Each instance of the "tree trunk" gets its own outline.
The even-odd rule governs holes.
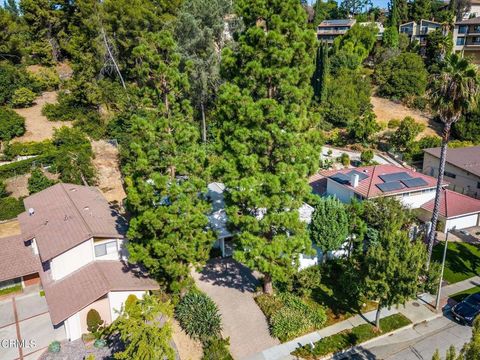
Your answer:
[[[206,122],[205,113],[204,104],[202,100],[201,105],[202,125],[202,140],[205,144],[207,140],[206,129]]]
[[[426,267],[428,271],[430,263],[436,232],[435,232],[437,225],[439,215],[440,199],[442,190],[442,186],[444,175],[446,156],[449,138],[450,137],[451,121],[445,123],[442,138],[442,142],[440,155],[439,170],[437,180],[436,192],[433,211],[431,221],[431,227],[430,231],[428,235],[428,255]]]
[[[375,326],[377,330],[381,330],[380,327],[380,318],[381,308],[382,306],[380,301],[377,308],[377,311],[375,319]]]
[[[265,274],[263,281],[263,289],[264,293],[269,295],[273,295],[273,287],[271,275],[267,274]]]

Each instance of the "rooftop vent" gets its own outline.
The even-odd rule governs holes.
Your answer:
[[[29,208],[28,210],[29,216],[33,216],[35,213],[35,212],[34,208]]]

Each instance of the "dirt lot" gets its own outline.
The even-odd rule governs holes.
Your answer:
[[[53,134],[55,128],[59,128],[63,126],[71,126],[71,122],[53,122],[48,120],[41,112],[43,105],[47,103],[55,103],[57,98],[57,93],[53,91],[51,92],[45,92],[35,100],[35,104],[29,108],[15,109],[17,113],[25,118],[26,131],[24,135],[13,140],[15,142],[41,141],[43,140],[52,138]]]
[[[108,201],[120,204],[125,199],[126,195],[123,187],[121,175],[119,167],[118,152],[118,148],[104,140],[100,140],[98,141],[92,141],[92,146],[95,158],[94,158],[93,163],[97,171],[98,187],[102,192]]]
[[[21,233],[20,226],[18,220],[14,219],[16,220],[10,220],[6,222],[0,223],[0,238],[6,237],[9,236],[18,235]]]
[[[24,174],[18,176],[9,178],[5,180],[6,189],[10,196],[17,198],[29,196],[28,185],[28,180],[32,174],[28,173]],[[44,175],[48,178],[52,180],[58,180],[60,174],[52,174],[48,172],[44,171]]]
[[[417,139],[423,137],[423,136],[440,135],[441,131],[441,126],[428,117],[428,115],[418,110],[411,109],[399,103],[394,102],[387,99],[374,96],[371,97],[371,102],[373,106],[373,110],[376,115],[377,119],[380,123],[388,123],[389,120],[393,119],[397,119],[401,120],[407,116],[413,117],[416,121],[425,125],[425,130],[419,135]]]
[[[178,350],[181,359],[188,360],[201,360],[203,353],[202,346],[200,342],[193,340],[182,330],[177,321],[173,321],[173,332],[172,337],[175,344]]]

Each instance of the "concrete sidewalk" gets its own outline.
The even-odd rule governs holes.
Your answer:
[[[266,360],[295,359],[290,355],[292,351],[301,346],[318,341],[323,338],[366,323],[373,323],[375,320],[376,310],[364,314],[360,314],[330,326],[300,337],[293,340],[270,348],[247,358],[249,360]],[[415,324],[432,319],[442,314],[436,314],[423,305],[416,301],[410,301],[405,306],[393,307],[390,309],[382,309],[381,314],[381,319],[397,313],[402,314],[408,318]]]

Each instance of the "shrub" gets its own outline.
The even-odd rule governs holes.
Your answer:
[[[51,342],[48,347],[48,351],[52,353],[59,353],[61,349],[61,345],[60,342],[55,340],[56,341]]]
[[[46,140],[41,142],[28,142],[22,143],[20,142],[10,143],[5,147],[4,154],[6,158],[10,160],[15,158],[17,156],[25,156],[45,154],[45,153],[54,151],[56,149],[50,140]]]
[[[25,132],[25,119],[16,113],[12,110],[7,108],[0,108],[0,140],[2,141],[9,140],[15,137],[23,135]]]
[[[7,191],[6,186],[3,180],[0,180],[0,198],[4,198],[8,196],[8,192]]]
[[[54,180],[52,180],[46,177],[42,171],[38,168],[36,168],[32,171],[31,176],[28,180],[28,186],[29,194],[33,194],[41,191],[55,184],[57,182]]]
[[[361,154],[360,158],[362,162],[363,163],[368,164],[372,161],[374,157],[374,153],[373,150],[369,149],[368,150],[362,151]]]
[[[400,120],[398,119],[392,119],[388,121],[388,125],[386,126],[390,129],[393,129],[398,128],[400,124]]]
[[[203,353],[202,360],[234,360],[229,351],[229,339],[213,338],[215,339],[208,340],[203,349]]]
[[[23,174],[30,172],[34,165],[47,165],[52,164],[56,156],[56,153],[48,153],[43,155],[42,155],[8,164],[0,166],[0,178],[7,178]]]
[[[175,310],[175,315],[184,331],[191,337],[199,340],[205,343],[211,339],[220,336],[221,328],[221,318],[216,304],[205,294],[198,292],[189,292],[180,301]]]
[[[18,284],[20,285],[16,285],[1,289],[0,290],[0,296],[3,295],[9,294],[17,292],[20,292],[22,289],[22,285]]]
[[[284,293],[277,295],[284,305],[283,307],[272,315],[270,319],[270,326],[272,335],[278,338],[283,342],[319,328],[323,326],[326,320],[326,316],[323,308],[306,304],[300,297],[287,293]]]
[[[22,212],[25,210],[24,205],[22,199],[17,199],[13,197],[6,197],[0,199],[0,220],[7,220],[15,218]]]
[[[27,88],[23,87],[16,89],[14,93],[11,101],[13,106],[16,107],[27,107],[31,106],[36,98],[36,94],[34,92]]]
[[[284,305],[280,300],[280,299],[274,296],[267,294],[262,294],[254,298],[257,304],[260,308],[268,320],[272,317],[273,313],[274,314],[284,307]]]
[[[300,271],[295,275],[293,285],[294,290],[299,296],[304,297],[310,296],[313,290],[321,286],[321,271],[320,266],[311,266]]]
[[[84,358],[86,359],[84,360],[94,360],[96,359],[95,356],[96,355],[90,354]]]
[[[348,154],[344,153],[342,153],[339,159],[342,165],[345,166],[345,167],[350,165],[350,159]]]
[[[87,314],[87,330],[93,334],[98,338],[100,332],[104,323],[105,322],[101,319],[100,315],[97,310],[91,308]]]
[[[56,69],[52,68],[42,67],[36,72],[29,75],[35,82],[37,88],[41,91],[49,91],[57,89],[60,83],[60,79]]]
[[[47,117],[48,120],[53,121],[71,121],[78,120],[82,118],[86,115],[87,110],[76,106],[69,103],[67,98],[64,93],[60,93],[58,99],[58,103],[52,104],[45,104],[42,108],[42,114]]]
[[[94,347],[97,348],[104,348],[106,345],[106,341],[103,339],[96,339],[94,342]]]
[[[28,88],[31,81],[28,74],[24,69],[20,67],[16,67],[6,62],[0,62],[0,105],[4,105],[10,102],[15,91],[17,89],[21,87],[26,87]]]

